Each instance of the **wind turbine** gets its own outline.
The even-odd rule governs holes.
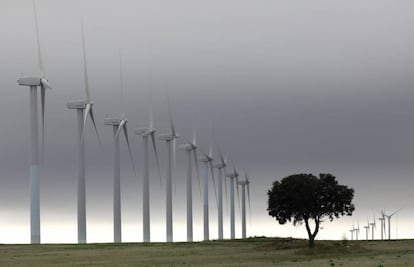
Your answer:
[[[208,179],[209,175],[208,174],[210,169],[211,177],[212,175],[213,184],[215,192],[216,199],[217,201],[217,194],[216,190],[214,173],[213,168],[212,146],[211,144],[210,146],[209,153],[203,153],[203,155],[199,160],[199,161],[204,163],[205,167],[205,173],[203,183],[203,214],[204,224],[203,222],[204,228],[204,240],[209,240],[209,215],[208,194]]]
[[[172,202],[172,172],[173,166],[175,162],[175,156],[176,140],[180,136],[176,133],[172,118],[171,110],[168,103],[169,111],[169,116],[171,129],[170,133],[158,135],[159,139],[165,141],[167,145],[168,157],[167,171],[166,184],[166,238],[167,242],[173,242],[173,225]]]
[[[186,141],[187,143],[180,146],[179,148],[186,151],[188,164],[187,167],[187,188],[186,192],[187,204],[187,241],[192,243],[193,239],[193,222],[192,193],[192,153],[193,155],[196,171],[196,175],[197,175],[200,192],[200,197],[201,195],[200,181],[199,174],[197,158],[197,154],[196,135],[194,130],[193,134],[193,138],[192,142]]]
[[[353,240],[353,234],[355,230],[354,226],[349,230],[351,234],[351,240]]]
[[[144,159],[143,182],[143,186],[142,190],[143,194],[143,238],[144,242],[150,242],[150,197],[149,174],[149,154],[148,156],[149,148],[149,136],[151,140],[154,153],[160,179],[160,183],[162,182],[161,173],[158,155],[155,139],[155,134],[156,130],[153,125],[152,108],[150,114],[149,126],[147,127],[136,128],[134,132],[138,135],[142,136],[143,140],[144,150]]]
[[[236,180],[236,185],[238,182],[238,177],[239,175],[236,170],[234,163],[233,164],[233,172],[229,173],[226,173],[226,178],[227,176],[230,180],[230,231],[231,239],[235,239],[235,216],[234,197],[234,193],[235,181],[233,180]],[[237,189],[238,191],[238,186]]]
[[[217,179],[218,185],[218,239],[221,240],[223,239],[223,195],[222,191],[223,177],[223,168],[225,171],[226,165],[226,161],[223,156],[219,147],[217,146],[219,154],[220,160],[221,161],[217,164],[213,165],[214,168],[217,168],[218,172],[218,181]],[[227,189],[226,191],[226,198],[227,196]],[[226,180],[225,179],[225,184],[227,184]]]
[[[368,218],[367,219],[367,225],[365,226],[364,227],[366,231],[366,239],[368,242],[369,237],[368,239],[369,230],[370,226]]]
[[[356,240],[358,240],[358,236],[360,231],[359,222],[357,224],[358,227],[356,228],[355,229]]]
[[[125,137],[134,174],[135,176],[135,169],[133,160],[132,153],[129,141],[127,127],[127,118],[123,112],[119,117],[108,117],[104,119],[104,124],[107,125],[112,126],[113,130],[114,150],[114,174],[113,209],[114,231],[114,242],[121,242],[121,203],[120,180],[120,158],[119,135],[123,130]],[[123,90],[122,67],[122,63],[121,52],[120,55],[120,78],[121,100],[121,107],[123,100]]]
[[[388,238],[390,241],[391,237],[391,217],[401,210],[401,208],[397,210],[389,215],[386,215],[384,212],[383,215],[384,216],[388,219]]]
[[[372,240],[374,240],[374,231],[376,227],[376,221],[375,216],[374,214],[374,219],[372,223],[369,223],[370,227],[371,225],[372,235]]]
[[[78,130],[77,137],[77,173],[78,179],[77,192],[78,196],[77,201],[77,213],[78,235],[78,243],[86,243],[86,206],[85,202],[86,196],[85,191],[85,157],[84,136],[84,132],[86,128],[87,118],[90,117],[94,127],[100,146],[101,144],[95,121],[92,106],[93,108],[93,102],[91,101],[88,77],[87,72],[86,56],[84,36],[83,20],[81,20],[82,43],[85,86],[85,100],[72,101],[67,104],[67,108],[77,110],[77,126]]]
[[[381,240],[385,239],[384,238],[385,228],[385,216],[383,211],[381,211],[381,215],[383,216],[378,219],[380,221],[381,227],[380,225],[381,229]]]
[[[246,238],[246,194],[246,188],[247,186],[247,191],[249,206],[249,211],[251,215],[250,200],[250,190],[249,185],[250,183],[247,172],[246,174],[245,172],[245,180],[243,181],[239,181],[238,184],[242,186],[242,238]]]
[[[30,220],[31,242],[32,244],[36,244],[40,243],[40,174],[39,151],[39,138],[38,119],[37,96],[37,87],[39,87],[41,95],[42,141],[42,156],[43,158],[44,144],[44,137],[45,125],[44,121],[45,111],[45,100],[46,88],[51,89],[49,82],[46,78],[42,58],[40,44],[38,25],[35,1],[33,0],[33,6],[35,23],[38,57],[39,75],[32,77],[22,77],[18,79],[18,84],[21,86],[28,86],[30,89],[30,163],[29,175],[30,185]]]

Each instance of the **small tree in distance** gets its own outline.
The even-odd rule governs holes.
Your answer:
[[[339,185],[334,176],[330,174],[320,174],[319,178],[311,174],[295,174],[284,178],[280,181],[275,181],[272,187],[268,192],[268,206],[267,210],[270,216],[274,217],[280,224],[293,221],[294,225],[305,223],[309,239],[309,247],[313,249],[315,238],[320,228],[323,218],[327,217],[331,221],[335,218],[345,215],[350,216],[354,210],[354,206],[352,202],[354,191],[353,189],[343,185]],[[310,222],[313,222],[315,226],[312,232]]]

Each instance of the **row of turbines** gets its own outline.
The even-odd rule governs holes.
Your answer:
[[[381,240],[387,240],[385,239],[391,240],[391,218],[401,210],[401,208],[389,214],[386,214],[384,210],[381,210],[381,215],[378,219],[379,223],[380,221]],[[365,240],[374,240],[375,238],[375,230],[377,226],[377,221],[375,216],[374,214],[372,222],[370,221],[367,216],[367,224],[362,227],[365,229]],[[359,221],[356,228],[354,224],[350,230],[349,229],[351,240],[359,240],[360,228]],[[388,226],[388,237],[387,235],[386,226]],[[371,229],[371,238],[369,238],[370,231]]]
[[[187,241],[193,241],[193,223],[192,162],[194,161],[195,170],[198,180],[201,195],[201,189],[198,162],[202,162],[205,166],[203,185],[203,208],[204,240],[209,240],[209,195],[208,188],[210,175],[213,185],[217,204],[218,216],[218,239],[223,239],[223,180],[227,190],[227,177],[230,181],[230,238],[235,239],[235,187],[237,191],[237,196],[239,200],[239,186],[242,186],[242,237],[246,238],[246,189],[250,209],[250,182],[247,172],[244,180],[240,181],[239,175],[233,162],[231,172],[226,171],[227,162],[218,146],[219,159],[218,163],[213,163],[212,145],[208,153],[202,151],[202,158],[198,157],[195,131],[193,137],[192,142],[184,138],[185,142],[178,147],[187,153],[187,178],[186,189],[187,211]],[[40,225],[40,164],[44,156],[45,106],[46,89],[52,89],[45,75],[41,51],[35,1],[33,0],[39,70],[39,75],[34,77],[22,77],[18,79],[18,85],[30,87],[30,168],[29,172],[30,180],[30,221],[31,243],[36,244],[41,242]],[[173,203],[172,194],[173,168],[175,164],[176,140],[180,137],[174,126],[171,112],[169,108],[170,132],[165,134],[156,135],[151,111],[148,127],[134,129],[135,134],[142,137],[144,146],[143,184],[142,188],[143,214],[143,242],[150,242],[150,200],[149,173],[149,146],[151,142],[155,157],[159,177],[161,182],[161,168],[159,163],[156,142],[156,137],[167,144],[168,155],[166,177],[166,242],[173,242]],[[77,111],[77,176],[78,180],[77,189],[77,215],[78,243],[86,243],[86,217],[85,162],[85,134],[88,118],[92,123],[99,143],[102,148],[97,128],[93,108],[94,103],[91,98],[88,76],[83,22],[81,21],[83,58],[84,70],[85,94],[84,100],[70,101],[66,107]],[[128,120],[124,112],[120,116],[108,117],[104,118],[104,125],[111,126],[113,134],[114,164],[113,175],[114,179],[113,196],[113,220],[114,242],[122,242],[121,231],[120,154],[120,134],[124,134],[126,140],[133,171],[136,175],[128,134],[127,124]],[[37,97],[39,87],[40,88],[41,104],[41,126],[42,130],[41,143],[41,153],[39,153],[39,131]],[[122,78],[122,61],[120,53],[120,76],[121,98],[123,89]],[[218,185],[216,191],[214,169],[218,169]]]

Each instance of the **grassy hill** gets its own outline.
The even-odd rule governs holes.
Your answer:
[[[348,241],[346,246],[340,241],[317,241],[314,250],[307,249],[307,240],[270,238],[250,238],[243,240],[233,240],[187,243],[152,243],[148,244],[138,243],[69,245],[65,244],[41,245],[0,245],[0,266],[137,266],[307,266],[311,267],[328,266],[368,266],[383,267],[394,266],[414,266],[414,240],[382,241]]]

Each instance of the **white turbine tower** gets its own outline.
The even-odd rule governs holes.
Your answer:
[[[223,239],[223,187],[222,189],[223,181],[223,171],[226,167],[226,161],[223,156],[219,147],[217,146],[220,158],[220,162],[219,163],[214,165],[213,167],[218,169],[218,178],[217,182],[218,188],[218,197],[217,195],[218,201],[218,239],[221,240]],[[225,179],[224,178],[225,184],[226,185],[227,184]],[[226,198],[227,196],[227,189],[226,191]]]
[[[389,215],[386,215],[384,212],[383,215],[384,216],[388,219],[388,238],[390,241],[391,237],[391,217],[401,210],[401,208],[397,210]]]
[[[159,139],[165,141],[167,145],[168,157],[167,171],[166,184],[166,238],[167,242],[173,242],[173,231],[172,196],[172,174],[173,166],[175,163],[175,156],[176,140],[180,136],[176,133],[172,118],[171,111],[169,107],[169,116],[171,129],[171,133],[159,135]]]
[[[214,189],[215,191],[216,201],[217,203],[217,197],[213,167],[212,146],[210,145],[209,153],[203,153],[203,155],[199,160],[199,161],[204,163],[205,167],[205,173],[203,183],[203,218],[204,224],[203,222],[204,230],[204,240],[209,240],[209,215],[208,194],[208,185],[209,169],[211,174],[213,182]]]
[[[85,91],[85,100],[72,101],[67,104],[67,108],[77,110],[77,131],[78,129],[77,138],[77,174],[78,178],[77,185],[77,211],[78,243],[86,243],[86,205],[85,201],[86,197],[85,191],[85,159],[84,136],[84,132],[86,128],[87,118],[90,117],[92,122],[100,145],[101,144],[96,125],[93,110],[93,102],[91,101],[88,77],[87,72],[86,53],[85,49],[84,34],[83,21],[81,21],[82,40],[83,56]]]
[[[370,226],[368,218],[367,219],[367,225],[365,226],[364,227],[366,231],[366,239],[368,242],[369,238],[368,236],[369,234],[369,230]]]
[[[247,172],[246,174],[245,172],[245,180],[243,181],[239,181],[238,184],[242,186],[242,238],[246,238],[246,188],[247,186],[247,191],[249,206],[249,212],[251,215],[250,200],[250,183]]]
[[[356,228],[354,228],[355,236],[355,240],[358,240],[358,235],[360,230],[359,225],[359,221],[357,224],[358,227]]]
[[[150,119],[148,127],[136,128],[134,132],[138,135],[142,136],[143,140],[144,150],[144,159],[143,182],[143,186],[142,190],[143,194],[143,242],[150,242],[150,197],[149,174],[149,138],[151,138],[152,145],[153,149],[158,170],[158,174],[160,179],[160,184],[162,183],[161,172],[159,162],[158,154],[155,139],[155,134],[156,130],[153,125],[152,109],[150,112]]]
[[[376,221],[375,216],[374,214],[374,219],[372,223],[369,223],[369,224],[371,227],[372,233],[372,237],[371,235],[373,241],[374,239],[374,231],[376,227]]]
[[[201,194],[200,181],[199,174],[197,158],[197,154],[196,135],[194,130],[193,134],[193,138],[192,142],[186,141],[187,143],[180,146],[180,149],[185,150],[187,155],[187,187],[186,191],[187,205],[187,241],[192,243],[193,239],[193,209],[192,202],[193,198],[192,194],[192,155],[193,155],[198,183],[200,191],[200,196]]]
[[[351,234],[351,240],[353,240],[353,234],[355,230],[354,226],[349,230]]]
[[[44,144],[44,133],[45,129],[44,125],[45,105],[45,98],[46,88],[51,89],[51,87],[45,75],[41,52],[38,26],[35,1],[33,0],[33,5],[35,24],[36,35],[38,55],[38,59],[39,75],[34,77],[23,77],[18,79],[18,84],[21,86],[28,86],[30,89],[30,167],[29,171],[30,187],[30,221],[31,243],[36,244],[40,243],[41,238],[40,231],[40,173],[39,150],[39,138],[38,119],[37,96],[37,87],[40,87],[41,98],[42,138],[42,156],[43,158]]]
[[[381,240],[385,239],[384,238],[385,230],[385,216],[383,211],[381,211],[382,218],[381,216],[378,220],[380,221],[381,235]]]
[[[233,164],[233,172],[229,173],[226,173],[226,178],[227,176],[230,180],[230,235],[231,239],[235,239],[235,214],[234,195],[235,181],[236,179],[236,184],[237,186],[238,181],[238,177],[239,175],[236,170],[234,163]],[[237,187],[237,192],[238,190],[238,186],[235,187]]]
[[[122,242],[121,235],[122,230],[121,229],[122,226],[121,221],[121,211],[120,170],[120,158],[119,135],[123,130],[125,137],[134,174],[135,176],[135,169],[133,160],[132,153],[129,141],[127,127],[127,120],[126,115],[122,113],[120,117],[114,117],[112,118],[108,117],[104,119],[104,124],[107,125],[112,126],[113,130],[114,150],[114,173],[113,204],[114,236],[114,242]],[[123,102],[123,90],[122,67],[122,59],[120,53],[120,80],[121,98],[121,102]]]

